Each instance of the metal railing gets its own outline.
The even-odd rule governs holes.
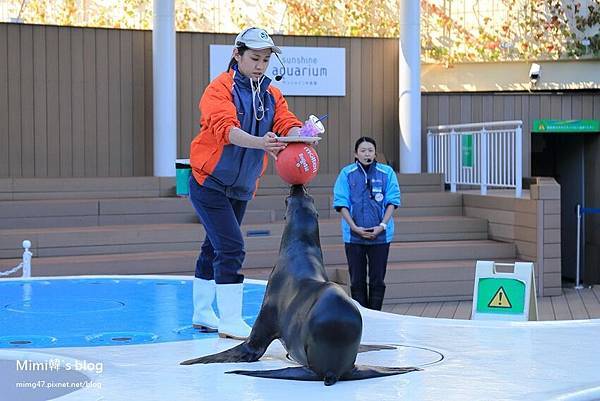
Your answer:
[[[456,192],[457,185],[480,186],[481,194],[486,195],[488,187],[515,188],[516,197],[521,197],[522,191],[522,120],[506,121],[434,126],[428,127],[427,140],[427,148],[428,156],[427,160],[429,173],[443,173],[446,184],[450,184],[452,192]]]

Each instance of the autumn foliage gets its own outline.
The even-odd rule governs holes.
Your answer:
[[[440,62],[448,65],[461,62],[600,57],[600,2],[596,0],[421,0],[421,39],[423,61]],[[224,2],[185,0],[175,0],[177,29],[181,31],[216,32],[234,33],[249,26],[261,26],[275,33],[313,36],[371,37],[399,37],[399,1],[420,1],[415,0],[265,0],[250,2],[235,0]],[[37,24],[84,26],[136,29],[152,29],[152,0],[7,0],[0,15],[6,22],[18,16],[21,22]]]

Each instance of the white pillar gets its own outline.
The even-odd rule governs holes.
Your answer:
[[[458,156],[457,158],[458,152],[458,143],[459,137],[453,128],[449,136],[450,140],[450,184],[451,192],[456,192],[457,186],[457,174]]]
[[[32,252],[29,250],[31,246],[31,241],[25,239],[22,243],[24,250],[22,257],[22,265],[23,263],[22,270],[23,268],[22,277],[25,278],[31,278],[31,270]]]
[[[488,135],[487,131],[484,126],[481,131],[481,149],[480,156],[481,163],[480,180],[481,184],[480,195],[487,195],[488,173]]]
[[[521,198],[522,194],[522,166],[523,162],[522,151],[522,129],[520,124],[516,129],[515,135],[516,151],[515,159],[516,163],[515,170],[515,181],[516,186],[515,195],[517,198]]]
[[[400,134],[400,173],[421,173],[421,105],[420,82],[420,2],[411,0],[400,0],[400,9],[399,78],[399,112]]]
[[[175,161],[177,153],[176,86],[176,49],[174,0],[154,0],[153,5],[153,105],[153,120],[154,124],[153,143],[153,158],[154,176],[161,177],[175,177]]]

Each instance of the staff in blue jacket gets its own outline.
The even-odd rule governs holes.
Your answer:
[[[355,162],[342,169],[335,183],[333,207],[342,215],[342,232],[349,269],[351,285],[351,296],[363,306],[372,309],[381,310],[386,287],[384,282],[390,245],[394,232],[393,212],[401,203],[401,195],[396,175],[391,166],[376,162],[376,141],[369,137],[360,137],[355,144]],[[367,263],[368,269],[369,284],[367,292]]]

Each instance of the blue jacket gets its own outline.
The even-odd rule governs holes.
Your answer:
[[[401,206],[401,194],[396,174],[390,166],[374,162],[370,167],[367,174],[358,161],[342,168],[334,186],[334,194],[333,207],[339,210],[344,206],[348,209],[356,225],[367,228],[377,226],[382,220],[387,206],[391,204],[397,206]],[[387,228],[373,240],[366,240],[352,232],[347,222],[342,218],[341,224],[344,243],[378,244],[391,242],[394,234],[394,222],[393,217],[387,224]]]

